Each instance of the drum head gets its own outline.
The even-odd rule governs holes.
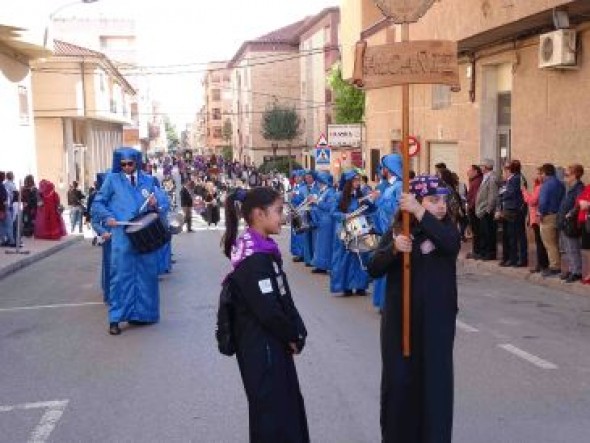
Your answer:
[[[128,233],[133,233],[141,230],[159,218],[158,214],[154,212],[150,212],[148,213],[139,215],[130,220],[131,221],[137,223],[141,223],[141,225],[133,225],[127,226],[126,231]]]

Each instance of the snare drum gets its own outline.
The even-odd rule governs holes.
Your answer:
[[[158,213],[154,212],[149,212],[138,215],[129,221],[141,224],[139,225],[130,225],[125,228],[125,231],[137,252],[142,253],[150,253],[160,248],[171,239],[170,231],[164,225]]]
[[[344,222],[340,235],[341,240],[344,242],[346,248],[353,252],[358,253],[369,252],[375,250],[378,246],[380,238],[372,232],[372,227],[367,217],[363,215],[358,215]]]

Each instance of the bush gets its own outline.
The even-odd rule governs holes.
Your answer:
[[[264,162],[258,169],[258,171],[263,174],[267,174],[275,170],[281,173],[285,174],[289,174],[289,163],[288,158],[278,158],[280,159]],[[292,159],[292,170],[300,169],[303,167],[297,162]]]

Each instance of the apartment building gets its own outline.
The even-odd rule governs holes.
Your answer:
[[[131,105],[135,92],[133,88],[110,60],[102,53],[65,42],[56,40],[54,54],[45,60],[32,63],[32,87],[34,99],[34,120],[36,135],[37,166],[39,175],[54,182],[63,198],[69,184],[74,180],[78,181],[83,189],[92,185],[98,172],[102,172],[112,166],[112,151],[123,142],[123,128],[131,124]]]
[[[315,16],[308,19],[300,30],[300,42],[299,46],[300,54],[301,85],[300,87],[301,101],[300,105],[303,125],[303,140],[306,147],[306,154],[303,159],[303,166],[313,168],[315,164],[314,147],[319,137],[327,134],[327,125],[332,124],[332,92],[328,83],[328,77],[333,66],[340,60],[339,41],[340,9],[335,7],[325,9]],[[337,153],[338,159],[332,159],[335,164],[340,158],[341,154]]]
[[[434,163],[444,161],[463,178],[469,165],[486,158],[494,158],[498,164],[510,159],[518,159],[523,163],[527,176],[533,177],[534,168],[547,161],[563,166],[576,162],[590,168],[590,118],[590,64],[584,54],[584,48],[590,47],[590,3],[586,0],[480,0],[474,1],[446,0],[435,4],[418,23],[410,25],[410,40],[446,39],[456,41],[459,49],[460,92],[452,92],[448,87],[431,85],[415,85],[411,87],[410,133],[420,139],[422,150],[413,162],[413,169],[432,172]],[[401,139],[401,88],[392,87],[367,91],[366,106],[367,147],[365,152],[374,175],[380,157],[396,149]],[[343,70],[345,77],[351,78],[354,60],[354,45],[359,39],[361,33],[383,18],[372,0],[343,0],[341,10],[342,24]],[[400,40],[400,28],[387,26],[366,39],[369,45],[378,45]]]
[[[30,63],[37,59],[49,56],[52,52],[43,46],[43,28],[38,26],[34,19],[30,15],[27,2],[23,1],[20,5],[16,5],[8,11],[3,11],[0,21],[0,95],[2,99],[0,107],[0,130],[4,141],[0,147],[0,170],[14,172],[16,180],[23,180],[27,174],[31,174],[37,178],[37,155],[35,147],[35,129],[32,111],[33,107],[32,96]]]
[[[266,109],[276,103],[282,106],[292,107],[301,112],[300,86],[301,82],[301,70],[299,49],[301,30],[305,23],[305,19],[282,28],[275,30],[256,39],[244,42],[240,47],[229,64],[231,71],[231,88],[233,97],[232,116],[234,158],[249,164],[260,165],[266,159],[291,154],[295,160],[301,162],[304,145],[303,136],[288,143],[271,142],[262,136],[262,118]]]
[[[200,116],[204,121],[204,127],[205,141],[204,150],[206,154],[221,154],[223,147],[229,144],[230,140],[224,140],[223,131],[223,127],[227,120],[231,122],[231,102],[232,98],[231,79],[231,73],[226,63],[211,63],[207,65],[207,71],[203,77],[202,82],[204,97],[204,112]]]

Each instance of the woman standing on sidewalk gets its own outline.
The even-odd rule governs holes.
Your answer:
[[[59,209],[61,206],[59,197],[55,190],[53,183],[47,180],[41,180],[39,185],[40,197],[36,216],[34,232],[35,238],[40,239],[57,240],[66,235],[66,228]]]
[[[528,224],[532,228],[534,235],[536,247],[536,266],[529,271],[532,273],[539,273],[548,268],[549,262],[547,252],[541,238],[540,231],[538,208],[539,202],[539,197],[542,181],[541,173],[542,174],[541,168],[538,168],[532,192],[528,192],[527,188],[522,184],[521,189],[524,200],[528,206],[529,210]]]

